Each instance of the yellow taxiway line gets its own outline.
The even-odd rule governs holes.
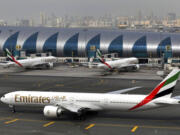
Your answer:
[[[138,125],[135,130],[135,126],[134,125],[116,124],[100,123],[96,123],[92,124],[89,124],[85,129],[89,130],[87,129],[94,127],[95,125],[99,127],[133,127],[132,130],[134,129],[135,132],[138,128],[153,129],[161,129],[176,130],[180,130],[180,125],[179,127],[177,126],[162,126],[156,125],[158,126],[154,125]],[[15,118],[17,119],[10,117],[0,117],[0,120],[8,120],[10,121],[3,122],[6,124],[12,123],[18,120],[22,121],[35,122],[46,122],[43,120],[29,119]],[[62,124],[75,125],[72,122],[66,121],[57,121],[56,123],[58,124]],[[44,126],[46,127],[55,123],[54,121],[47,123],[43,125],[44,128]],[[13,119],[11,120],[9,119]]]
[[[12,123],[17,121],[18,120],[20,119],[14,119],[9,121],[3,122],[6,124]]]
[[[64,84],[57,84],[54,86],[59,87],[64,87]]]
[[[47,123],[42,126],[45,127],[46,127],[51,125],[55,123],[54,121]]]
[[[95,126],[95,124],[91,124],[85,128],[87,130]]]
[[[134,126],[131,131],[131,132],[135,132],[138,128],[138,126]]]

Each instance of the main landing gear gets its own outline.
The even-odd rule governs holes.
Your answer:
[[[77,113],[71,113],[70,115],[73,120],[86,120],[86,112],[84,111],[80,111]]]
[[[15,107],[16,106],[10,105],[9,106],[10,108],[13,113],[15,113],[16,112]]]
[[[86,120],[86,113],[79,113],[81,114],[77,114],[78,121],[79,120]]]

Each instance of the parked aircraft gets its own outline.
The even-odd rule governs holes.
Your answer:
[[[152,109],[174,105],[180,104],[180,96],[171,97],[177,81],[179,77],[180,71],[179,69],[173,69],[173,71],[162,81],[154,88],[150,94],[146,95],[122,94],[126,92],[136,89],[140,87],[135,87],[122,90],[119,90],[107,93],[89,93],[67,92],[53,92],[31,91],[17,91],[8,93],[1,97],[2,102],[9,105],[15,112],[15,106],[30,106],[34,107],[35,106],[44,107],[43,113],[45,117],[49,117],[52,118],[57,117],[61,117],[64,112],[70,112],[76,114],[81,117],[84,116],[87,111],[106,111],[110,110],[123,111],[136,111]]]
[[[134,57],[127,58],[117,59],[109,61],[105,61],[103,57],[102,56],[101,52],[97,49],[96,54],[97,57],[101,63],[99,63],[97,64],[97,68],[99,68],[107,70],[112,72],[113,71],[128,70],[128,71],[130,70],[131,71],[138,70],[140,67],[138,63],[138,59]]]
[[[0,66],[3,66],[5,68],[13,67],[17,67],[26,69],[31,68],[29,69],[34,68],[43,68],[41,67],[53,68],[53,65],[56,61],[56,57],[52,56],[44,57],[37,57],[33,58],[21,59],[17,60],[10,52],[7,48],[5,50],[7,54],[7,57],[11,60],[9,61],[2,62],[1,61]]]

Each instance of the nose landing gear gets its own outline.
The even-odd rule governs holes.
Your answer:
[[[15,107],[14,105],[9,105],[10,108],[13,113],[15,113],[16,112]]]

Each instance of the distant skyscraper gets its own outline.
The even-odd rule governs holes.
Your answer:
[[[140,9],[138,12],[138,14],[137,18],[140,23],[142,20],[142,13]]]
[[[30,20],[26,19],[22,19],[20,22],[20,26],[30,26]]]
[[[40,13],[40,17],[41,25],[44,26],[47,24],[47,19],[44,13]]]
[[[25,27],[30,26],[30,20],[26,19],[17,19],[15,25],[18,26],[27,26]]]
[[[148,19],[153,20],[154,19],[154,15],[153,11],[151,11],[150,16],[150,18]]]
[[[30,24],[28,25],[33,26],[35,25],[34,20],[32,17],[30,20]]]
[[[171,21],[176,20],[176,14],[174,13],[168,13],[168,17],[167,15],[168,19],[168,21]]]

